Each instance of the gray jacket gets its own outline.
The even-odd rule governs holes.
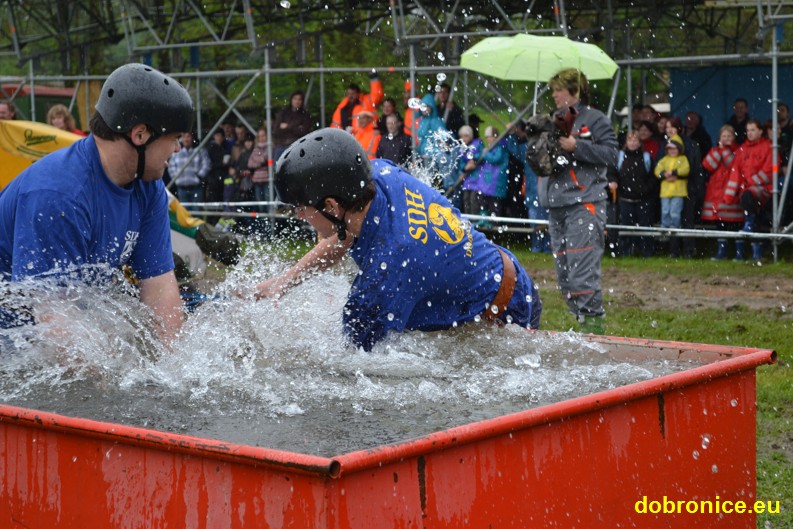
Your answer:
[[[571,132],[577,141],[576,150],[572,153],[561,151],[557,158],[554,170],[550,176],[543,175],[539,178],[538,193],[540,203],[543,207],[550,208],[564,207],[576,204],[600,202],[607,199],[607,169],[609,165],[616,168],[618,144],[613,128],[603,113],[579,102],[574,106],[578,112]],[[584,134],[580,131],[585,127]]]

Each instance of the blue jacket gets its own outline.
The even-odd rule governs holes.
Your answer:
[[[460,218],[460,213],[441,193],[420,181],[389,161],[376,159],[372,162],[376,193],[367,213],[360,233],[349,253],[361,271],[353,282],[343,314],[345,332],[354,344],[369,350],[390,331],[417,330],[429,331],[449,328],[473,320],[485,311],[499,289],[503,265],[497,246]],[[513,256],[507,252],[515,265],[517,273],[515,292],[507,310],[500,317],[526,327],[538,319],[541,303],[528,275]]]
[[[438,147],[436,140],[436,133],[442,131],[447,131],[446,125],[438,113],[434,96],[431,94],[427,94],[422,98],[422,102],[430,109],[429,115],[422,115],[417,132],[419,140],[417,151],[419,155],[432,157],[436,154]]]
[[[479,192],[487,196],[499,198],[506,198],[507,194],[507,172],[509,161],[509,155],[503,143],[498,143],[482,156],[481,152],[484,152],[484,145],[480,144],[482,147],[477,154],[477,159],[482,159],[477,168],[467,177],[464,183],[464,189]]]
[[[525,178],[525,202],[532,203],[537,200],[537,194],[538,178],[536,174],[531,168],[527,159],[527,154],[528,142],[524,141],[520,142],[515,134],[509,134],[506,139],[506,148],[510,154],[522,162],[523,174]]]

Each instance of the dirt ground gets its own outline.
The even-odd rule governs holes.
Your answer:
[[[741,306],[759,310],[770,309],[793,313],[793,282],[773,276],[760,276],[751,278],[716,275],[704,278],[698,274],[687,276],[678,273],[670,274],[663,271],[639,274],[632,270],[604,268],[602,286],[605,296],[611,298],[611,302],[624,307],[640,307],[648,310],[670,308],[693,310],[705,308],[722,308],[728,310]],[[539,284],[547,288],[552,288],[556,283],[554,270],[545,268],[531,271],[532,278]]]

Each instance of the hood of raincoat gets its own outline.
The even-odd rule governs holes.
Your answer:
[[[422,97],[422,102],[427,105],[427,107],[431,110],[428,117],[439,117],[439,116],[436,104],[435,96],[432,94],[427,94]]]

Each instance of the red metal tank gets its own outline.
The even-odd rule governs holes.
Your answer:
[[[7,529],[145,528],[150,529],[381,528],[535,527],[584,528],[755,527],[755,514],[730,512],[739,500],[752,507],[755,500],[755,367],[775,361],[774,351],[683,343],[596,337],[615,359],[636,358],[697,359],[703,366],[571,400],[446,430],[417,439],[328,458],[250,447],[0,405],[0,527]],[[680,514],[663,512],[672,508],[683,510]]]

